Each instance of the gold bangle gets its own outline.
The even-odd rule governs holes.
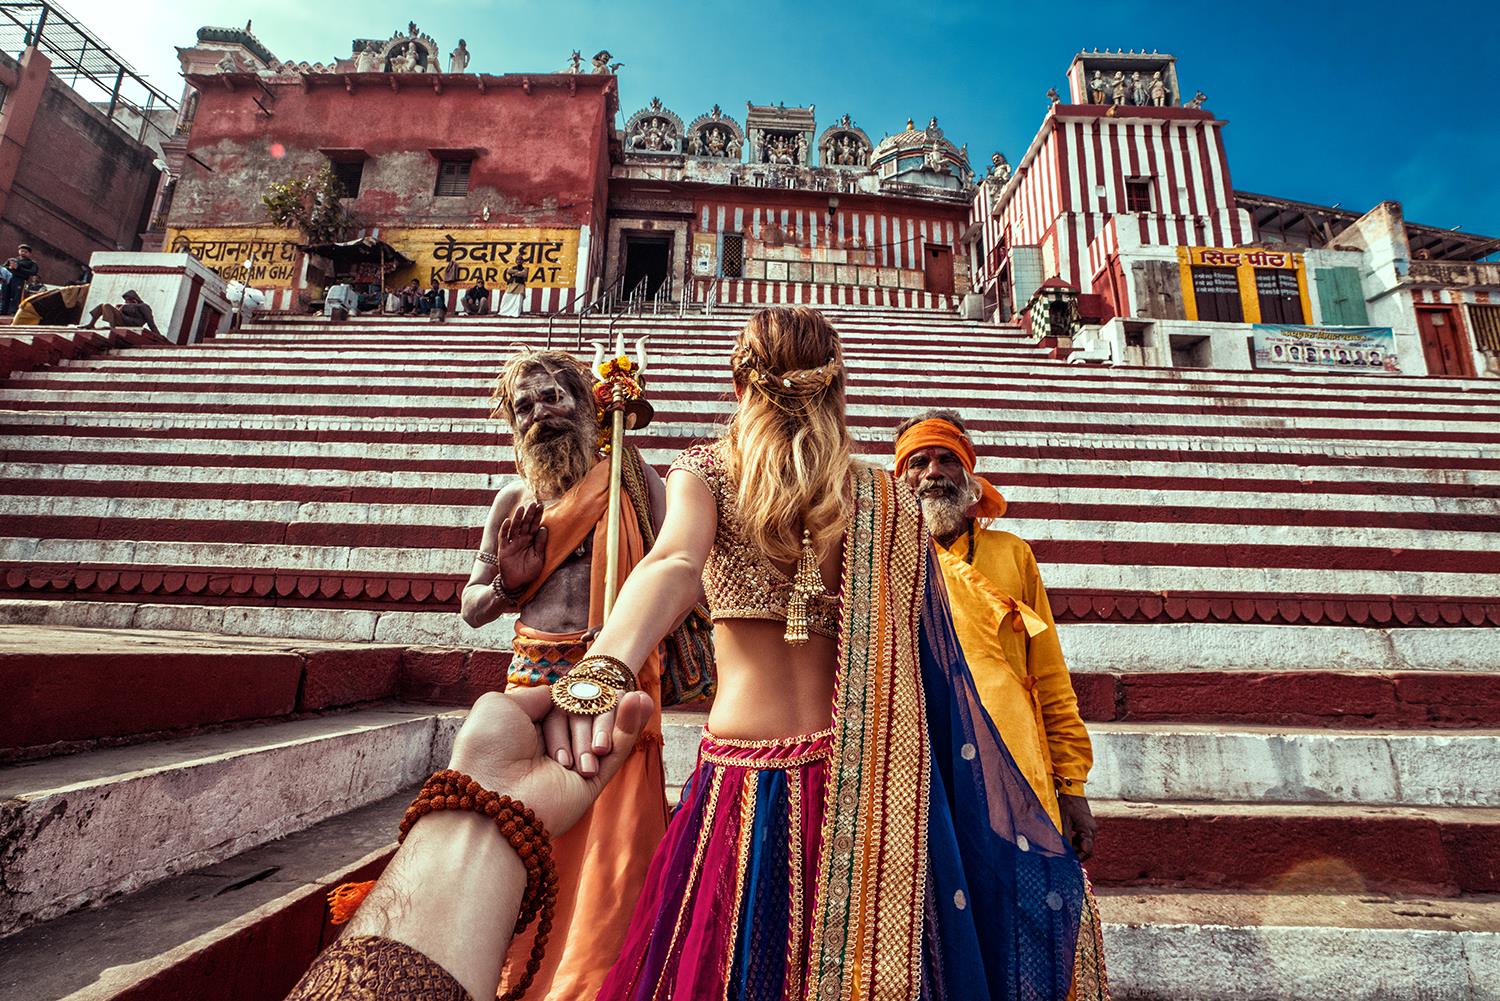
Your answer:
[[[636,675],[623,660],[606,655],[590,654],[584,657],[569,672],[569,676],[584,677],[603,682],[624,692],[634,691],[639,688]]]

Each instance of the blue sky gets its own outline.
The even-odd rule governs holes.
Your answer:
[[[1182,90],[1207,92],[1207,108],[1230,122],[1226,140],[1236,188],[1363,210],[1386,198],[1401,201],[1411,221],[1500,236],[1500,117],[1493,112],[1494,68],[1500,61],[1500,2],[1452,2],[1437,6],[1373,0],[1365,3],[1116,3],[904,2],[826,3],[784,0],[640,3],[561,0],[308,2],[304,0],[258,0],[253,4],[220,0],[69,0],[67,7],[168,93],[179,93],[174,45],[190,45],[200,24],[241,25],[253,15],[255,32],[279,58],[320,61],[348,55],[352,37],[387,37],[412,18],[447,51],[463,36],[474,55],[470,70],[514,72],[560,70],[575,47],[588,56],[607,47],[620,62],[624,115],[658,96],[687,121],[716,103],[741,118],[745,102],[816,104],[820,128],[847,111],[873,138],[935,115],[951,139],[966,144],[977,167],[997,148],[1018,160],[1045,111],[1048,86],[1065,92],[1065,68],[1080,48],[1155,49],[1176,54]]]

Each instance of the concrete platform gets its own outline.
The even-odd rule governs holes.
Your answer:
[[[6,893],[0,900],[0,935],[170,876],[220,861],[254,846],[407,789],[445,762],[462,711],[394,705],[380,708],[0,767],[0,864]]]

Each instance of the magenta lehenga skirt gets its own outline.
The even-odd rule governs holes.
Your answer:
[[[620,956],[599,993],[600,1000],[641,1001],[654,998],[768,1000],[800,997],[806,980],[810,932],[823,825],[831,730],[804,737],[755,741],[720,739],[704,733],[696,770],[683,789],[681,802],[655,855]]]

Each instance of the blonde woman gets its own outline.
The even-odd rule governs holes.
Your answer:
[[[549,753],[565,763],[610,749],[611,702],[703,588],[715,615],[719,684],[694,773],[654,860],[621,955],[605,982],[600,998],[1065,998],[1069,991],[1082,894],[1082,870],[985,717],[958,647],[918,502],[890,473],[855,459],[845,417],[846,368],[837,334],[819,312],[805,308],[774,308],[753,315],[729,358],[738,406],[724,438],[683,452],[667,480],[667,514],[655,548],[635,567],[591,652],[553,690],[559,706],[543,725]]]

